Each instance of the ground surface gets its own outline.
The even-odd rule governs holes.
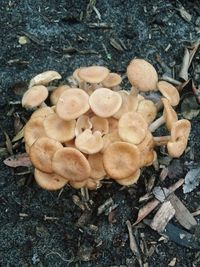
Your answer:
[[[87,9],[88,1],[55,1],[23,0],[25,1],[1,0],[0,11],[1,22],[0,29],[0,42],[1,46],[0,65],[0,124],[3,130],[12,138],[14,134],[13,122],[16,111],[22,119],[27,118],[27,114],[19,106],[8,103],[20,99],[13,88],[18,82],[27,82],[31,77],[44,70],[53,69],[61,72],[64,81],[76,67],[93,64],[104,65],[117,72],[124,74],[128,63],[134,56],[146,58],[154,64],[161,75],[164,71],[155,59],[160,56],[162,61],[177,72],[183,56],[184,45],[199,38],[198,33],[200,11],[198,1],[171,1],[135,0],[97,1],[96,7],[101,16],[101,22],[94,10]],[[77,223],[83,212],[72,200],[73,195],[79,196],[79,192],[66,187],[60,196],[59,192],[51,193],[38,188],[34,181],[31,181],[27,175],[17,175],[0,161],[0,266],[80,266],[84,267],[138,266],[129,247],[127,228],[125,224],[126,220],[134,221],[137,215],[138,199],[144,192],[144,178],[148,179],[153,173],[158,177],[153,168],[144,172],[137,188],[132,190],[128,189],[120,190],[120,186],[113,184],[105,184],[99,191],[90,193],[90,198],[94,202],[90,213],[85,222],[81,222],[79,227]],[[144,260],[152,267],[159,266],[166,266],[176,256],[176,266],[192,266],[197,251],[179,246],[172,242],[158,241],[161,236],[143,224],[137,231],[139,237],[143,234],[148,248],[152,251],[151,255]],[[200,118],[196,117],[192,123],[192,131],[189,145],[194,151],[193,164],[198,165],[200,160],[199,138],[200,132]],[[109,221],[106,214],[97,215],[97,208],[110,197],[118,205],[114,213],[114,219]],[[186,205],[190,211],[195,211],[199,204],[198,189],[184,196],[181,189],[178,193],[180,198]],[[192,16],[190,23],[182,18],[178,10],[181,4]],[[187,155],[181,158],[180,163],[184,166],[182,176],[186,173],[187,167],[185,163],[189,160]],[[18,41],[20,36],[27,36],[28,44],[20,45]],[[5,135],[0,131],[1,148],[5,143]],[[105,28],[94,27],[94,23],[104,23]],[[194,64],[199,64],[199,53],[197,53]],[[44,220],[44,215],[57,218]],[[22,145],[13,152],[22,152]],[[198,81],[199,77],[197,72],[194,78]],[[27,217],[20,217],[21,213],[27,214]],[[179,177],[175,177],[170,183],[176,181]],[[2,155],[0,159],[4,159],[7,155]]]

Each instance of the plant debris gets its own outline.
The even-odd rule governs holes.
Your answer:
[[[197,169],[193,169],[188,172],[185,177],[185,182],[183,186],[183,191],[184,193],[188,193],[194,190],[200,183],[200,168],[195,168]]]
[[[32,165],[32,164],[29,157],[27,153],[24,153],[15,155],[12,156],[7,158],[3,161],[5,165],[6,165],[13,168],[20,167],[31,167]]]

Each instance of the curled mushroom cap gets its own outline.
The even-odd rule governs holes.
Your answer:
[[[96,180],[99,180],[103,179],[106,174],[103,163],[103,154],[101,153],[98,153],[94,154],[88,156],[88,161],[91,167],[91,172],[90,177]]]
[[[97,131],[93,133],[92,132],[90,129],[86,129],[85,131],[80,134],[80,135],[76,137],[75,142],[76,147],[82,152],[88,154],[94,154],[100,151],[103,147],[103,140],[100,132],[98,131]]]
[[[157,86],[162,95],[168,99],[171,105],[172,106],[176,106],[178,105],[180,100],[180,96],[178,90],[171,84],[165,81],[159,81],[157,84]]]
[[[28,109],[32,109],[39,106],[45,101],[48,96],[48,91],[46,87],[42,85],[38,85],[33,87],[32,87],[24,93],[22,100],[22,106]]]
[[[88,111],[90,107],[88,101],[89,97],[88,94],[81,89],[75,88],[71,89],[69,89],[63,92],[59,98],[56,105],[56,112],[58,116],[64,120],[65,120],[69,121],[77,118]]]
[[[53,172],[52,167],[52,159],[55,152],[63,147],[62,144],[55,140],[47,137],[40,137],[42,138],[38,138],[30,148],[29,156],[31,160],[31,161],[36,168],[42,171],[47,173],[51,173]]]
[[[171,138],[167,145],[168,152],[170,156],[176,158],[180,157],[183,153],[187,145],[188,139],[191,129],[191,125],[189,121],[185,119],[181,119],[183,120],[180,120],[175,123],[174,124],[171,130]]]
[[[44,118],[42,117],[35,117],[37,118],[32,118],[26,123],[24,131],[24,135],[25,143],[30,147],[37,139],[41,137],[45,137],[46,135],[46,133],[43,124]]]
[[[53,173],[46,173],[39,170],[35,168],[34,172],[34,176],[37,183],[41,188],[51,191],[58,190],[64,187],[68,182],[65,178],[62,177],[57,174]]]
[[[154,118],[155,120],[157,114],[157,110],[155,104],[150,100],[145,99],[141,101],[140,101],[138,105],[137,112],[142,115],[146,122],[149,124],[154,121]]]
[[[129,186],[135,184],[138,180],[140,176],[141,172],[139,168],[135,173],[128,177],[123,179],[122,179],[117,180],[115,181],[121,185],[125,186]]]
[[[93,112],[98,116],[103,118],[107,118],[113,116],[119,109],[122,103],[122,99],[120,95],[118,93],[106,88],[99,88],[92,93],[89,99],[90,106]]]
[[[91,66],[89,67],[85,67],[80,69],[78,73],[79,78],[86,82],[93,84],[102,82],[108,76],[109,72],[109,71],[106,67],[100,66]]]
[[[70,88],[68,85],[63,85],[61,86],[60,86],[53,90],[53,91],[50,96],[50,100],[52,105],[56,105],[57,102],[62,93],[66,90]]]
[[[29,86],[30,87],[37,85],[46,85],[52,81],[57,79],[61,79],[62,78],[60,74],[58,72],[50,70],[51,71],[46,71],[37,75],[33,78],[31,80]]]
[[[116,73],[109,73],[106,78],[102,81],[103,86],[107,88],[112,88],[118,86],[122,81],[122,79],[120,75]]]
[[[89,116],[85,115],[81,115],[77,120],[76,123],[75,132],[75,136],[76,136],[80,135],[83,131],[87,129],[91,129],[92,128],[92,124],[90,120]]]
[[[120,119],[118,125],[118,129],[119,135],[123,141],[129,142],[134,144],[138,144],[142,142],[144,139],[146,135],[148,127],[148,124],[140,114],[135,112],[126,112]]]
[[[53,157],[52,163],[52,167],[55,173],[59,174],[65,178],[70,181],[80,182],[85,180],[85,179],[89,178],[91,170],[90,166],[88,161],[82,153],[76,149],[74,148],[66,147],[56,151],[56,152]]]
[[[139,144],[137,146],[140,151],[141,155],[140,162],[140,167],[146,166],[152,162],[154,158],[154,140],[152,135],[150,131],[147,131],[147,133],[143,141]]]
[[[35,110],[31,116],[31,118],[41,117],[45,118],[51,114],[54,114],[54,110],[50,107],[46,106],[47,107],[38,108],[40,109]]]
[[[109,123],[107,119],[106,118],[102,118],[97,116],[92,116],[90,120],[92,124],[92,130],[93,132],[97,131],[101,132],[102,135],[104,135],[108,133],[109,131]]]
[[[51,138],[53,138],[60,142],[64,142],[72,140],[75,136],[75,129],[76,121],[74,120],[66,121],[62,119],[55,113],[54,114],[50,114],[49,116],[45,118],[44,123],[44,128],[47,136]]]
[[[128,177],[137,171],[140,166],[140,153],[139,149],[135,145],[123,142],[117,142],[110,144],[105,151],[103,155],[103,159],[104,167],[108,175],[112,178],[117,180],[120,179],[126,178]]]
[[[158,75],[154,67],[148,62],[142,59],[133,59],[130,63],[127,68],[127,73],[128,79],[130,83],[141,91],[157,90]]]

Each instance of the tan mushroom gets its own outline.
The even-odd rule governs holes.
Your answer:
[[[46,173],[39,170],[35,168],[34,172],[34,176],[37,183],[40,187],[47,190],[52,191],[58,190],[64,187],[68,182],[65,178],[62,177],[57,174],[53,173]]]
[[[79,70],[78,74],[79,78],[88,83],[93,84],[101,83],[107,77],[109,73],[109,71],[106,67],[100,66],[91,66],[89,67],[84,67]]]
[[[144,119],[139,113],[135,112],[126,112],[120,119],[118,125],[118,129],[119,135],[123,141],[129,142],[130,143],[137,144],[141,143],[144,139],[147,133],[148,125],[146,121]]]
[[[41,117],[45,118],[51,114],[54,114],[54,110],[50,107],[46,106],[47,107],[38,108],[40,109],[35,110],[31,116],[31,118],[34,118]]]
[[[130,176],[138,170],[140,166],[140,157],[141,157],[139,149],[135,145],[124,142],[117,142],[110,144],[105,151],[103,155],[103,159],[104,167],[108,175],[112,178],[117,180],[126,178]]]
[[[54,114],[50,114],[49,116],[45,118],[44,123],[44,128],[47,136],[56,140],[62,143],[65,142],[72,140],[75,136],[75,130],[76,120],[74,120],[66,121],[62,119],[55,113]]]
[[[154,67],[148,62],[143,59],[133,59],[130,63],[127,68],[127,74],[129,82],[135,87],[142,91],[157,90],[158,75]]]
[[[154,159],[154,142],[153,137],[150,131],[147,131],[147,133],[143,141],[139,144],[137,146],[141,154],[140,163],[140,167],[143,167],[149,165],[147,164],[151,164]]]
[[[33,78],[32,78],[30,82],[29,87],[30,88],[36,85],[46,85],[52,81],[55,80],[60,79],[62,78],[60,74],[58,72],[54,71],[49,70],[51,71],[46,71],[41,73],[37,75]]]
[[[157,86],[159,90],[164,97],[168,99],[171,106],[176,106],[178,105],[180,100],[180,96],[178,90],[171,84],[165,81],[159,81],[157,84]]]
[[[94,116],[90,118],[90,119],[92,126],[92,130],[93,132],[97,131],[101,132],[102,135],[104,135],[108,133],[109,131],[109,123],[107,119],[106,118],[102,118],[97,116]]]
[[[42,138],[38,138],[30,148],[29,155],[31,161],[36,168],[42,171],[47,173],[51,173],[53,172],[52,167],[52,159],[55,152],[63,147],[61,143],[53,139],[46,137],[40,137]]]
[[[107,77],[102,81],[102,85],[107,88],[109,88],[113,90],[118,91],[120,90],[120,86],[119,85],[121,84],[122,80],[121,76],[119,74],[115,73],[109,73]]]
[[[50,96],[50,101],[52,105],[56,105],[59,98],[63,92],[66,92],[64,91],[70,89],[70,86],[66,85],[62,85],[54,89]]]
[[[32,87],[24,93],[22,100],[22,106],[26,108],[26,109],[30,109],[37,108],[35,107],[41,106],[48,96],[48,91],[46,87],[42,85],[38,85],[33,87]]]
[[[95,180],[91,178],[88,178],[86,182],[86,183],[85,187],[90,190],[96,190],[101,187],[101,184],[99,180]]]
[[[134,184],[138,181],[139,178],[141,173],[140,169],[137,170],[137,171],[130,176],[126,178],[122,179],[116,180],[117,183],[124,186],[130,186]]]
[[[77,118],[88,111],[90,107],[88,102],[89,98],[88,94],[81,89],[75,88],[71,88],[73,89],[69,89],[62,93],[57,102],[56,107],[56,112],[59,117],[64,120],[69,121]]]
[[[84,188],[87,182],[87,178],[86,180],[80,181],[71,181],[69,182],[70,186],[76,189],[79,189]]]
[[[103,118],[107,118],[112,116],[118,111],[121,106],[122,102],[122,98],[121,97],[118,93],[106,88],[99,88],[93,92],[89,99],[90,106],[93,112],[98,116]]]
[[[138,113],[142,115],[145,120],[148,124],[152,123],[156,117],[157,113],[157,110],[155,104],[150,100],[145,99],[141,101],[140,101],[138,105],[137,112]]]
[[[90,177],[96,180],[100,180],[103,179],[106,174],[103,163],[103,154],[101,153],[97,153],[95,154],[89,155],[88,157],[88,161],[90,165],[91,169],[91,172]]]
[[[75,132],[75,136],[77,136],[81,134],[84,130],[88,129],[92,129],[92,124],[90,120],[89,116],[85,115],[81,115],[77,120],[76,123]]]
[[[122,141],[119,135],[118,130],[117,128],[116,130],[114,130],[111,132],[103,136],[103,148],[101,149],[101,153],[105,153],[104,152],[108,146],[112,143],[119,141]]]

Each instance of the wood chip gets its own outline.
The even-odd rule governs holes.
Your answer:
[[[4,164],[10,167],[14,168],[22,166],[23,167],[28,167],[32,166],[32,164],[29,157],[27,153],[24,153],[20,154],[14,155],[10,157],[8,157],[8,158],[4,160]]]
[[[175,266],[177,260],[175,256],[169,263],[168,266],[172,267]]]
[[[182,5],[179,9],[180,16],[187,22],[190,22],[192,20],[192,16],[187,12],[183,6]]]

